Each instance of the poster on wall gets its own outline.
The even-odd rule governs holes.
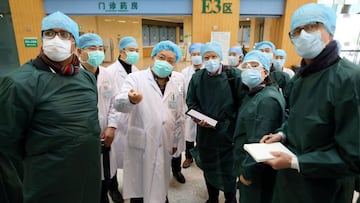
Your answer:
[[[249,48],[250,44],[250,26],[247,26],[243,28],[243,45],[245,45],[245,47]]]
[[[223,54],[222,60],[223,64],[228,64],[228,51],[230,48],[230,32],[211,32],[211,41],[215,41],[220,43],[222,47],[222,56]]]

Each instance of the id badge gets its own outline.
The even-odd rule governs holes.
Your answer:
[[[175,99],[175,95],[176,94],[172,93],[171,98],[168,102],[168,107],[171,109],[176,109],[176,104],[177,104]]]
[[[170,100],[168,103],[169,108],[172,109],[176,109],[176,104],[178,103],[174,100]]]
[[[109,81],[102,81],[102,85],[101,83],[102,89],[102,95],[104,99],[110,99],[112,96],[112,92],[111,85]]]

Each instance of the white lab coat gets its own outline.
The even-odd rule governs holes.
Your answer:
[[[185,128],[184,132],[185,136],[185,140],[189,142],[195,142],[196,138],[196,124],[192,119],[190,116],[186,116],[185,119]],[[184,75],[185,83],[185,87],[186,93],[188,89],[188,85],[191,79],[193,74],[195,73],[195,69],[193,65],[191,65],[183,69],[181,73]],[[188,110],[187,108],[186,106],[186,110]]]
[[[115,137],[113,143],[116,156],[115,162],[116,161],[117,162],[116,167],[119,168],[123,168],[124,150],[126,143],[126,138],[128,123],[128,114],[126,114],[119,112],[118,111],[119,117],[117,125],[117,129],[115,133]],[[119,61],[120,60],[116,60],[113,64],[109,65],[106,69],[113,79],[113,84],[118,93],[120,91],[124,81],[128,74],[127,73],[124,68]],[[132,65],[132,71],[130,72],[135,72],[139,70],[133,65]],[[115,108],[114,111],[116,111]]]
[[[171,156],[173,147],[178,147],[177,153],[183,151],[185,142],[183,133],[184,127],[185,108],[184,81],[183,75],[173,71],[169,81],[168,81],[163,95],[155,80],[150,68],[130,74],[129,74],[123,85],[119,95],[116,96],[115,103],[115,108],[120,111],[125,112],[129,112],[129,126],[127,140],[127,145],[125,148],[123,195],[125,199],[137,197],[143,197],[145,203],[161,203],[165,202],[169,186],[170,178]],[[133,89],[143,94],[143,98],[141,102],[135,105],[131,103],[128,98],[128,92]]]
[[[117,128],[117,125],[119,121],[119,117],[120,113],[113,108],[112,109],[113,101],[113,97],[118,90],[111,84],[115,83],[113,81],[114,78],[108,73],[106,68],[102,67],[99,67],[99,74],[97,78],[98,100],[98,113],[99,121],[101,129],[101,135],[107,127],[113,127]],[[114,176],[117,168],[116,159],[116,147],[113,142],[111,146],[111,150],[109,154],[110,160],[110,173],[111,177]],[[103,171],[103,167],[101,167],[102,175],[102,179],[104,179]],[[102,155],[101,157],[101,166],[102,164]]]

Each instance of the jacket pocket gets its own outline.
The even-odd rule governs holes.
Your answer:
[[[145,132],[143,129],[136,127],[130,127],[128,130],[128,144],[130,147],[139,149],[144,150],[146,145],[146,141]]]

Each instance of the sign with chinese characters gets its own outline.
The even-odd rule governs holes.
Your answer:
[[[24,43],[25,47],[38,47],[38,39],[35,37],[24,37]]]
[[[155,15],[153,16],[169,15],[173,16],[174,15],[192,15],[192,0],[75,0],[63,0],[59,1],[51,0],[44,0],[45,12],[48,13],[52,13],[56,11],[61,11],[66,14],[71,15]]]
[[[212,13],[216,14],[219,13],[228,14],[232,14],[232,3],[230,2],[223,2],[222,4],[221,0],[202,0],[202,13],[207,13],[212,14]]]
[[[131,10],[138,10],[138,2],[133,2],[117,1],[113,1],[107,2],[103,1],[99,1],[98,4],[98,9],[99,11],[112,12],[128,12]]]

